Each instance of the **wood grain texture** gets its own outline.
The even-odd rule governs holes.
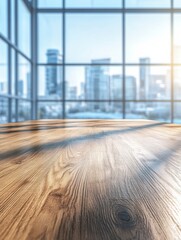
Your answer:
[[[43,239],[52,240],[56,239],[67,240],[181,240],[181,125],[165,124],[153,121],[90,120],[42,120],[0,125],[0,239],[6,240],[36,240]]]

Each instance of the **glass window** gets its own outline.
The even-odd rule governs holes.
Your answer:
[[[8,47],[6,43],[1,40],[0,41],[0,94],[7,94],[8,92]]]
[[[63,92],[63,87],[62,82],[63,84],[62,77],[62,66],[48,65],[44,66],[40,66],[38,69],[38,91],[39,99],[58,99],[62,98]],[[59,58],[60,57],[55,51],[55,58]]]
[[[170,37],[171,39],[170,26],[170,14],[127,14],[126,17],[126,63],[136,63],[140,62],[140,58],[149,58],[151,63],[170,63],[171,50]]]
[[[14,95],[15,95],[15,53],[14,49],[11,49],[11,94]]]
[[[25,58],[19,55],[18,58],[18,96],[31,99],[31,79],[30,64]]]
[[[67,14],[66,23],[66,61],[74,63],[79,62],[84,63],[92,63],[93,59],[97,59],[99,63],[107,63],[105,64],[122,62],[122,28],[121,30],[122,14],[81,14]]]
[[[51,63],[55,64],[62,63],[62,15],[60,14],[39,14],[38,17],[38,47],[39,51],[38,52],[38,56],[39,62],[46,63]],[[58,58],[55,56],[59,55],[59,57]]]
[[[30,13],[27,8],[23,1],[21,0],[19,0],[18,3],[18,45],[22,52],[29,57],[30,57],[30,30],[31,24],[30,17]]]
[[[91,101],[93,102],[67,102],[66,105],[66,116],[67,118],[80,119],[118,119],[122,118],[122,104],[119,102],[104,102],[98,101],[100,102],[95,102]]]
[[[62,0],[38,0],[38,7],[41,8],[61,8],[62,6]]]
[[[160,102],[152,102],[148,103],[142,102],[127,102],[126,105],[126,118],[129,119],[146,119],[155,120],[163,122],[170,122],[170,115],[171,117],[170,108],[171,107],[170,103]]]
[[[174,0],[174,7],[177,8],[181,8],[181,1],[179,0]]]
[[[8,19],[7,15],[8,9],[7,11],[8,1],[6,0],[0,0],[0,33],[2,33],[6,38],[8,35]]]
[[[177,100],[181,100],[181,67],[174,67],[174,98]],[[181,112],[181,109],[180,110]]]
[[[180,26],[181,20],[181,14],[175,14],[174,17],[174,62],[177,63],[181,63],[181,30]]]
[[[95,65],[93,66],[82,66],[76,67],[74,66],[70,67],[66,67],[65,88],[66,86],[66,99],[71,100],[75,100],[80,99],[85,100],[117,100],[122,99],[122,67],[112,67],[100,65]],[[93,60],[94,64],[100,60]]]
[[[0,97],[0,123],[7,123],[8,121],[8,99]]]
[[[170,67],[159,66],[141,65],[139,67],[135,66],[130,67],[130,66],[126,67],[126,75],[125,79],[126,91],[126,99],[129,100],[144,100],[148,99],[153,100],[169,100],[170,98],[171,84],[171,74]],[[144,58],[140,60],[140,63],[148,64],[151,60],[148,58]]]
[[[121,8],[122,6],[122,0],[75,0],[77,1],[73,0],[66,0],[66,7],[73,8]]]
[[[170,7],[171,3],[170,1],[172,0],[125,0],[126,2],[126,7],[129,8],[166,8]]]
[[[11,0],[11,40],[14,44],[15,42],[15,1],[13,0]]]
[[[178,102],[174,104],[174,122],[177,123],[181,124],[181,102]]]
[[[14,99],[10,100],[12,101],[12,115],[11,122],[16,122],[16,100]]]
[[[60,102],[39,102],[38,105],[38,119],[58,119],[62,118],[62,103]]]
[[[31,103],[27,101],[25,101],[19,100],[18,103],[18,121],[23,121],[30,120],[31,118]]]

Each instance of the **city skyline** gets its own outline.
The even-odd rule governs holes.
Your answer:
[[[130,74],[126,74],[125,81],[127,84],[129,80],[126,79],[134,79],[132,84],[131,91],[135,88],[135,92],[131,95],[137,97],[130,97],[130,93],[126,94],[128,100],[132,99],[135,100],[156,99],[169,98],[169,93],[170,72],[169,67],[164,74],[159,68],[158,73],[152,73],[151,70],[154,67],[150,67],[151,58],[140,58],[140,64],[144,64],[139,66],[139,76],[132,75]],[[118,87],[120,82],[120,92],[122,87],[122,79],[123,77],[121,73],[115,73],[110,71],[109,65],[111,61],[110,57],[105,59],[93,59],[91,62],[90,67],[88,66],[83,67],[84,69],[84,75],[82,79],[78,81],[74,75],[74,80],[72,81],[66,78],[65,80],[66,92],[67,96],[66,99],[73,100],[73,97],[69,98],[69,87],[72,92],[74,87],[74,93],[70,94],[75,96],[75,91],[77,95],[75,99],[80,99],[91,100],[95,99],[100,100],[107,100],[111,99],[111,91],[101,98],[99,97],[91,97],[87,89],[87,85],[90,85],[89,89],[93,92],[90,88],[93,87],[94,83],[90,84],[88,82],[89,76],[91,78],[90,73],[94,74],[94,70],[97,68],[98,73],[100,82],[102,76],[107,76],[107,82],[110,81],[110,83],[106,83],[106,79],[102,81],[105,83],[101,83],[100,86],[95,87],[94,92],[95,92],[100,88],[107,84],[107,89],[113,90],[111,84],[115,76],[119,76],[118,83]],[[62,92],[62,75],[61,66],[54,66],[49,65],[44,69],[45,73],[45,85],[44,92],[41,97],[46,96],[56,95],[58,90],[57,86],[59,86],[59,96]],[[62,56],[57,49],[47,49],[47,64],[62,64]],[[83,83],[85,85],[84,94],[84,98],[80,94]],[[113,96],[112,99],[122,99],[122,97]],[[126,83],[126,89],[129,93],[129,88]],[[51,95],[51,90],[50,85],[54,88]],[[148,89],[153,92],[148,94]],[[102,64],[107,64],[107,66],[101,65]],[[90,71],[88,74],[88,70]]]
[[[78,117],[88,116],[92,113],[98,117],[102,117],[110,111],[120,117],[122,111],[122,107],[118,101],[123,101],[123,77],[122,73],[116,73],[110,70],[111,58],[106,58],[104,59],[92,59],[90,66],[82,66],[84,74],[82,75],[84,80],[78,81],[73,77],[70,82],[65,76],[65,91],[67,100],[79,100],[83,103],[69,103],[66,109],[67,114],[77,114]],[[153,73],[153,66],[150,65],[151,59],[147,57],[138,59],[140,64],[137,68],[139,73],[138,77],[125,74],[125,80],[126,90],[125,94],[126,100],[150,100],[148,99],[160,100],[170,98],[170,69],[165,68],[163,72],[159,70],[158,72]],[[129,102],[126,106],[126,112],[131,117],[135,116],[144,118],[145,115],[149,115],[150,117],[161,116],[166,119],[169,114],[169,106],[164,104],[156,103],[151,103],[146,105],[142,103],[133,103]],[[57,74],[57,68],[59,68],[59,73],[61,73],[62,66],[48,65],[44,68],[45,74],[45,89],[43,98],[48,99],[56,98],[61,96],[56,96],[58,93],[57,88],[59,85],[60,89],[59,95],[63,92],[62,84],[62,74]],[[46,56],[47,54],[47,63],[51,64],[62,63],[60,59],[61,55],[57,49],[47,49]],[[41,106],[40,111],[41,117],[47,117],[53,110],[55,115],[60,113],[60,106],[47,105],[45,108]],[[79,87],[82,91],[77,91]],[[50,89],[50,85],[54,87]],[[107,103],[102,101],[107,100]]]

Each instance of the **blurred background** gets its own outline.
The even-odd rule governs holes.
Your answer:
[[[85,119],[150,119],[167,122],[181,123],[181,0],[175,0],[0,0],[0,123],[23,121],[33,119],[60,119],[64,118]]]

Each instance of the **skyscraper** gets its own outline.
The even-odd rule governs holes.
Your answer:
[[[156,74],[154,75],[150,75],[150,85],[149,94],[149,98],[152,99],[156,100],[157,99],[161,99],[166,98],[167,94],[167,88],[166,75],[160,75]]]
[[[4,93],[4,82],[0,82],[0,93]]]
[[[27,97],[30,98],[31,98],[31,74],[29,72],[26,74],[27,78]]]
[[[144,64],[140,66],[140,73],[139,90],[139,99],[144,100],[148,98],[149,94],[149,84],[150,70],[150,66],[145,64],[151,64],[150,63],[150,58],[140,58],[140,64]]]
[[[48,49],[46,54],[47,56],[47,64],[49,64],[51,65],[46,67],[46,96],[53,96],[51,95],[59,96],[59,98],[62,94],[62,67],[60,66],[55,66],[50,64],[60,64],[62,63],[62,57],[57,49]]]
[[[18,80],[18,94],[19,96],[23,96],[24,94],[24,84],[23,80]]]
[[[132,76],[126,76],[125,83],[126,81],[126,99],[129,100],[136,100],[136,92],[137,94],[136,89],[136,78]]]
[[[122,99],[122,90],[123,80],[123,76],[119,74],[115,74],[111,76],[110,81],[110,86],[111,96],[111,100],[118,100]]]
[[[95,64],[91,66],[86,67],[85,76],[86,81],[85,88],[85,94],[86,100],[105,100],[110,98],[109,78],[110,78],[109,70],[109,66],[102,66],[98,64],[108,64],[110,63],[110,59],[108,58],[106,59],[102,59],[92,60],[91,64]],[[90,102],[87,107],[91,110],[96,110],[100,109],[101,110],[105,110],[106,105],[104,104],[106,103],[96,102]],[[96,64],[97,64],[99,65],[94,65]]]
[[[69,98],[67,99],[72,100],[78,99],[77,98],[77,87],[75,86],[70,86],[69,89]]]

